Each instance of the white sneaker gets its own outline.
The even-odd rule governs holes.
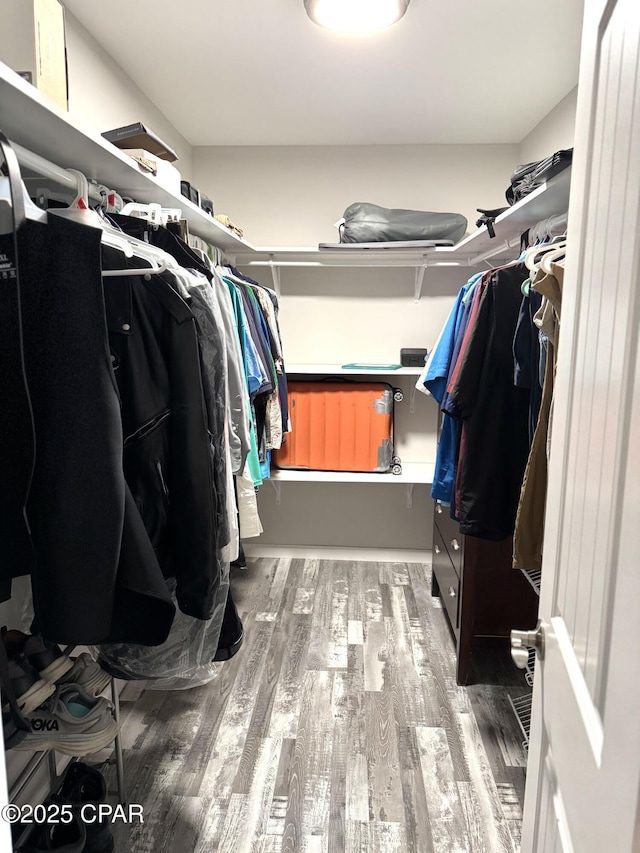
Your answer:
[[[104,698],[94,699],[76,684],[59,685],[54,695],[39,708],[26,716],[32,727],[32,732],[26,734],[25,738],[13,748],[22,751],[36,751],[54,749],[64,754],[79,757],[97,752],[111,743],[118,733],[118,725],[113,716],[111,704]]]
[[[84,652],[74,659],[72,658],[73,665],[71,669],[64,674],[57,682],[59,684],[77,684],[89,695],[95,697],[99,695],[107,687],[112,677],[96,663],[88,653]]]

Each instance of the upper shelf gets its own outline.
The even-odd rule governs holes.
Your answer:
[[[495,237],[491,238],[485,225],[474,231],[454,246],[417,249],[388,248],[363,250],[355,247],[351,249],[326,250],[315,247],[257,247],[250,253],[238,252],[237,263],[251,266],[298,267],[368,267],[372,266],[411,267],[472,266],[492,257],[509,259],[513,258],[513,250],[518,248],[522,232],[548,217],[568,211],[571,167],[568,167],[521,201],[509,208],[497,218],[494,225]]]
[[[155,202],[165,207],[180,207],[192,232],[233,256],[240,265],[273,266],[274,271],[281,266],[340,267],[412,267],[416,269],[416,297],[419,293],[425,268],[435,266],[472,266],[492,257],[502,259],[512,257],[521,233],[541,220],[568,209],[571,168],[566,169],[499,217],[495,223],[496,238],[490,238],[485,226],[477,230],[452,247],[364,249],[319,249],[315,247],[256,247],[235,235],[183,196],[167,189],[153,176],[141,172],[132,160],[93,131],[88,131],[0,61],[0,129],[14,142],[65,169],[72,168],[142,203]]]
[[[169,208],[180,208],[193,233],[231,254],[241,251],[253,251],[251,244],[235,236],[227,229],[183,196],[167,190],[153,176],[142,173],[132,160],[98,134],[88,131],[7,66],[0,62],[0,128],[10,140],[64,168],[74,168],[123,195],[131,196],[141,203],[155,202]]]

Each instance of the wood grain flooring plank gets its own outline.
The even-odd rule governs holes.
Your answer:
[[[305,850],[307,837],[314,835],[328,836],[329,822],[331,761],[331,734],[333,727],[333,717],[332,700],[334,675],[327,672],[308,671],[303,678],[301,711],[293,759],[290,766],[290,780],[282,850],[286,853],[295,853]]]
[[[486,847],[485,835],[482,830],[481,819],[481,813],[477,793],[473,785],[468,782],[457,782],[457,788],[464,815],[467,828],[468,841],[472,853],[491,853],[491,850]]]
[[[526,767],[527,757],[522,747],[522,737],[503,688],[493,685],[472,685],[468,690],[469,699],[480,730],[495,778],[499,781],[505,781],[505,767]]]
[[[362,622],[366,619],[365,590],[365,580],[362,562],[354,561],[348,563],[348,583],[349,587],[348,616],[348,620]]]
[[[347,669],[347,647],[348,643],[347,630],[348,591],[348,564],[344,562],[339,562],[334,564],[331,577],[332,597],[328,648],[327,665],[329,669]]]
[[[392,617],[392,611],[390,586],[387,584],[381,584],[379,585],[382,607],[382,617],[383,619]]]
[[[521,796],[513,784],[507,783],[497,783],[498,795],[507,824],[511,838],[514,851],[519,851],[521,846],[522,836],[522,822],[523,816]]]
[[[368,772],[369,796],[369,816],[371,821],[390,822],[402,822],[404,818],[404,807],[397,746],[397,740],[392,698],[388,692],[366,692],[364,701],[365,711],[366,748]]]
[[[238,771],[251,718],[267,654],[275,623],[256,623],[253,627],[253,641],[244,651],[242,666],[236,678],[221,721],[214,749],[208,762],[199,794],[211,798],[228,799],[231,794],[235,777]]]
[[[356,620],[348,620],[347,627],[347,641],[348,645],[364,645],[364,640],[363,625],[362,621]]]
[[[345,815],[347,807],[348,763],[348,735],[349,721],[337,718],[334,710],[334,719],[331,761],[330,796],[328,838],[328,853],[343,853],[345,846]],[[337,703],[336,697],[338,676],[343,675],[347,678],[347,673],[335,673],[334,678],[334,709]]]
[[[210,853],[220,850],[219,843],[222,830],[226,817],[228,806],[228,802],[222,802],[219,800],[215,799],[209,803],[204,822],[199,836],[193,849],[195,853]],[[180,840],[172,837],[175,851],[180,849]],[[136,848],[121,848],[130,850],[133,852]],[[121,850],[117,846],[115,850]]]
[[[310,620],[305,616],[291,616],[288,626],[285,649],[271,712],[269,732],[270,737],[295,738],[298,726],[301,700],[301,686],[304,676],[312,628]]]
[[[299,586],[310,589],[315,589],[317,585],[320,573],[321,561],[317,559],[305,559],[303,563],[301,579]]]
[[[383,618],[383,605],[379,580],[379,570],[376,564],[364,562],[360,564],[362,568],[362,578],[364,593],[364,612],[363,617],[365,624],[365,637],[367,629],[369,623],[373,621],[381,621]]]
[[[399,585],[409,585],[411,582],[407,565],[403,563],[379,563],[379,573],[380,585],[384,584],[392,586]]]
[[[430,823],[435,853],[474,853],[467,842],[467,825],[456,785],[449,747],[444,729],[420,727],[416,731],[420,753],[423,779],[430,817]]]
[[[416,670],[408,612],[402,586],[397,586],[390,589],[391,598],[392,618],[385,621],[387,652],[387,664],[384,672],[385,686],[391,686],[396,720],[399,726],[415,725],[434,726],[439,724],[441,716],[433,701],[426,701],[423,682]]]
[[[469,768],[469,777],[477,796],[480,821],[486,840],[487,849],[493,853],[512,853],[513,847],[505,816],[494,779],[475,717],[471,714],[457,714],[457,722],[464,748],[465,759]]]
[[[333,598],[331,580],[331,564],[327,564],[327,561],[320,561],[317,577],[318,578],[313,612],[311,616],[312,626],[306,665],[306,669],[318,671],[328,669],[328,664],[331,624]]]
[[[290,589],[283,597],[282,610],[277,628],[272,635],[263,669],[259,676],[260,682],[256,695],[237,775],[234,781],[233,793],[247,794],[252,783],[254,768],[264,740],[269,732],[274,705],[281,672],[289,643],[289,629],[291,614],[295,593],[294,589]],[[289,733],[280,731],[275,735],[281,739]]]
[[[399,823],[377,821],[370,824],[369,831],[369,850],[373,853],[403,853],[407,850],[405,830],[403,825]]]
[[[384,687],[384,672],[387,655],[387,645],[386,628],[383,621],[372,621],[367,625],[366,630],[364,648],[364,690],[369,691],[382,691]]]
[[[246,793],[231,795],[229,807],[221,835],[220,848],[227,853],[243,853],[250,850],[256,836],[263,836],[267,833],[270,807],[273,798],[282,743],[282,740],[265,738],[261,742],[258,756],[249,788]]]
[[[315,588],[306,588],[300,587],[296,589],[295,600],[292,613],[298,615],[308,615],[313,612],[315,595]]]
[[[407,853],[434,853],[434,849],[430,826],[429,811],[422,775],[419,750],[415,727],[398,727],[398,751],[404,808],[404,820]]]

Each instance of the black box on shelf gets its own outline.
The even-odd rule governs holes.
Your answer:
[[[213,217],[214,215],[214,206],[212,201],[208,197],[203,194],[200,194],[200,206],[204,211],[208,213]]]
[[[423,348],[402,348],[400,352],[401,357],[400,360],[402,366],[407,367],[423,367],[428,354],[428,350]]]
[[[177,154],[141,122],[106,131],[100,135],[118,148],[141,148],[168,162],[175,162],[178,158]]]
[[[200,207],[200,194],[198,190],[194,187],[187,181],[181,181],[180,186],[181,190],[181,194],[187,198],[196,205]]]

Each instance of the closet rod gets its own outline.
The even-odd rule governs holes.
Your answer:
[[[78,182],[73,174],[18,144],[12,142],[11,144],[19,162],[23,167],[31,170],[44,177],[52,180],[61,185],[65,186],[74,191],[78,190]],[[101,201],[101,196],[96,187],[89,183],[89,198],[97,202]]]

